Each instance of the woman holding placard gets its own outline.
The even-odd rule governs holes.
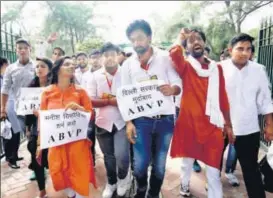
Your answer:
[[[58,146],[48,148],[48,154],[49,170],[55,191],[64,190],[69,198],[73,198],[87,196],[89,195],[89,182],[95,184],[95,178],[93,166],[92,155],[90,151],[91,142],[86,139],[78,141],[72,142]],[[52,71],[52,85],[47,88],[42,94],[40,110],[67,109],[78,110],[91,113],[92,109],[92,104],[85,90],[79,87],[74,84],[74,71],[73,60],[69,57],[66,56],[59,59],[55,62]]]
[[[35,180],[36,179],[40,190],[39,197],[43,198],[47,197],[45,187],[45,173],[44,168],[48,168],[47,155],[48,149],[44,149],[42,152],[42,158],[41,165],[38,164],[36,160],[37,142],[38,135],[37,124],[37,115],[38,115],[37,111],[34,111],[32,115],[26,115],[25,120],[26,130],[26,134],[28,138],[28,144],[27,146],[29,151],[31,155],[31,162],[28,168],[34,171],[34,175],[32,176],[31,180]],[[30,88],[47,87],[50,83],[50,75],[53,65],[52,61],[46,58],[36,58],[36,66],[35,71],[36,75],[29,85]]]

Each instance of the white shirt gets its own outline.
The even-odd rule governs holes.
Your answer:
[[[97,71],[93,73],[93,77],[88,83],[88,93],[89,91],[91,97],[94,98],[102,98],[102,97],[104,93],[114,95],[116,95],[117,88],[121,86],[121,76],[120,67],[118,67],[118,69],[114,76],[113,76],[107,72],[106,72],[104,68]],[[118,107],[109,105],[104,107],[97,108],[96,116],[96,120],[95,122],[97,126],[106,130],[109,132],[113,131],[112,130],[114,125],[116,126],[118,130],[121,130],[124,126],[125,128],[125,122],[122,117],[118,108]],[[112,82],[112,84],[111,89],[108,84],[107,78],[108,78],[108,80]]]
[[[264,66],[252,61],[248,61],[247,65],[240,70],[232,63],[231,59],[229,59],[221,62],[223,69],[225,80],[227,93],[230,105],[230,111],[234,134],[239,136],[248,135],[260,131],[258,116],[260,114],[264,115],[269,114],[273,112],[273,105],[271,96],[270,85],[269,80],[267,76],[266,71]]]
[[[171,86],[176,85],[181,88],[181,80],[179,76],[173,68],[171,59],[168,52],[159,49],[153,46],[153,54],[148,62],[149,67],[147,71],[141,68],[139,59],[138,59],[137,55],[133,55],[124,62],[121,68],[121,81],[122,86],[127,85],[134,85],[144,81],[150,80],[151,76],[156,76],[158,80],[163,80],[166,84],[170,84]],[[157,115],[168,115],[175,114],[175,104],[174,105],[167,110],[161,112]],[[165,96],[167,100],[173,101],[173,96]]]
[[[84,89],[87,90],[87,84],[89,79],[92,78],[93,74],[90,69],[86,70],[88,71],[82,72],[80,68],[77,68],[75,71],[75,77],[80,86]]]
[[[30,83],[35,76],[35,62],[31,58],[28,63],[26,65],[22,65],[18,60],[12,64],[8,66],[5,72],[3,79],[3,83],[1,93],[9,95],[9,100],[13,100],[14,98],[16,101],[20,94],[20,88],[24,87],[28,87]]]

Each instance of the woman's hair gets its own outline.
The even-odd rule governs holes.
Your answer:
[[[49,85],[51,80],[51,72],[53,64],[51,60],[47,58],[38,58],[37,56],[36,61],[41,61],[45,63],[48,67],[49,71],[47,75],[47,85]],[[29,87],[40,87],[40,84],[39,77],[35,75],[35,76],[31,82],[30,81]]]
[[[52,71],[52,75],[51,84],[57,84],[58,82],[58,74],[61,67],[66,59],[73,59],[69,56],[64,56],[55,61],[53,67]],[[72,78],[71,81],[71,83],[74,83],[74,78]]]

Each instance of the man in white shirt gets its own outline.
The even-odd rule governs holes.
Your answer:
[[[87,93],[89,93],[89,87],[88,82],[90,82],[93,76],[93,75],[89,67],[88,66],[88,57],[86,53],[82,52],[78,52],[75,57],[76,59],[76,63],[78,67],[75,71],[75,73],[76,83],[80,85],[81,87],[85,89]],[[95,134],[95,125],[94,120],[91,120],[89,124],[88,131],[88,137],[92,142],[91,150],[93,158],[94,168],[95,166],[95,145],[96,141]],[[89,95],[90,98],[90,94],[87,95]],[[95,111],[92,112],[95,113]]]
[[[232,58],[221,62],[223,68],[225,79],[227,92],[230,105],[231,121],[232,121],[233,131],[236,136],[235,147],[239,161],[241,165],[248,196],[252,198],[266,198],[258,165],[258,156],[260,141],[260,128],[258,119],[258,115],[260,114],[265,116],[265,126],[264,130],[266,139],[272,140],[273,136],[273,107],[270,89],[270,84],[264,66],[249,60],[252,53],[252,43],[254,39],[250,36],[242,33],[231,39],[229,50]]]
[[[116,98],[116,94],[117,88],[121,86],[121,76],[120,67],[118,64],[118,47],[111,43],[107,43],[101,48],[102,57],[102,61],[104,68],[94,72],[92,80],[89,84],[93,107],[97,108],[95,124],[96,123],[97,128],[96,134],[101,149],[104,155],[104,161],[107,174],[108,182],[103,192],[103,198],[111,198],[117,189],[118,196],[124,196],[130,184],[130,178],[128,173],[129,167],[129,143],[126,136],[125,127],[125,122],[122,117],[118,108]]]
[[[1,114],[0,119],[5,118],[13,116],[14,118],[12,123],[13,125],[13,135],[12,139],[14,139],[14,143],[13,148],[14,148],[12,156],[11,155],[9,160],[8,158],[9,164],[8,164],[11,168],[16,169],[20,168],[16,162],[22,160],[23,158],[18,157],[18,153],[20,142],[20,132],[25,131],[24,116],[17,116],[15,111],[14,106],[18,101],[20,93],[20,88],[28,86],[34,77],[35,68],[35,64],[33,60],[31,60],[30,55],[31,47],[28,41],[21,38],[16,41],[16,51],[18,58],[16,62],[8,66],[5,72],[3,79],[3,83],[1,93]]]
[[[75,74],[76,82],[84,88],[88,87],[87,86],[87,83],[88,79],[92,77],[92,74],[89,69],[88,64],[88,57],[86,53],[84,52],[78,52],[76,56],[76,59],[78,67],[75,71]]]
[[[173,104],[168,110],[149,117],[142,117],[126,122],[126,130],[128,138],[133,145],[134,161],[134,175],[136,179],[138,188],[135,198],[144,198],[146,194],[148,198],[158,198],[165,174],[165,169],[166,159],[171,139],[173,135],[174,123],[175,105]],[[153,79],[164,81],[164,85],[160,86],[160,90],[167,100],[173,101],[173,96],[178,95],[180,92],[181,79],[172,67],[172,63],[168,52],[159,49],[151,46],[151,41],[152,31],[150,26],[145,20],[137,20],[129,25],[126,31],[127,36],[133,45],[136,54],[127,59],[123,64],[121,68],[122,86],[129,85],[135,85],[143,81],[149,81]],[[152,159],[152,167],[148,193],[147,190],[147,170],[150,163],[150,159]]]
[[[94,72],[100,69],[101,67],[102,69],[101,58],[101,54],[100,50],[96,49],[92,50],[92,51],[89,56],[89,63],[91,71],[92,72]]]

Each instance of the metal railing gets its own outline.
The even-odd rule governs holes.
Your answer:
[[[258,63],[262,64],[266,66],[266,70],[272,87],[273,83],[273,25],[272,18],[268,18],[262,22],[261,27],[259,32],[258,49]],[[262,146],[266,148],[270,146],[270,143],[265,141],[264,136],[263,130],[262,130],[261,135],[261,142]],[[263,129],[264,125],[264,119],[261,115],[260,120],[260,124],[262,129]],[[271,89],[271,96],[273,99],[273,89]]]
[[[21,32],[17,35],[13,34],[12,23],[8,24],[3,24],[5,25],[1,26],[0,43],[0,56],[2,57],[6,57],[10,62],[11,63],[15,62],[17,58],[16,54],[15,43],[16,40],[21,37]]]

